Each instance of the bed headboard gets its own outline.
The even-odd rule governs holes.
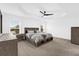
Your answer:
[[[33,31],[39,31],[39,28],[29,27],[25,28],[24,29],[24,33],[28,33],[28,30]]]

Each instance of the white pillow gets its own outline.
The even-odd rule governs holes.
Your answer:
[[[28,33],[34,33],[34,31],[30,30],[28,30]]]

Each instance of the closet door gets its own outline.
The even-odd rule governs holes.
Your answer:
[[[2,33],[2,14],[0,10],[0,33]]]

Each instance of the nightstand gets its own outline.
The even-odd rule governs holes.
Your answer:
[[[25,34],[17,34],[16,36],[18,40],[25,40]]]
[[[71,43],[76,44],[78,44],[79,46],[79,27],[72,27],[71,30]]]

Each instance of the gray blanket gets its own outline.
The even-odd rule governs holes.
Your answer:
[[[43,40],[44,41],[53,36],[51,35],[53,34],[47,33],[39,32],[41,33],[27,33],[26,35],[29,39],[29,40],[34,42],[37,43]]]

